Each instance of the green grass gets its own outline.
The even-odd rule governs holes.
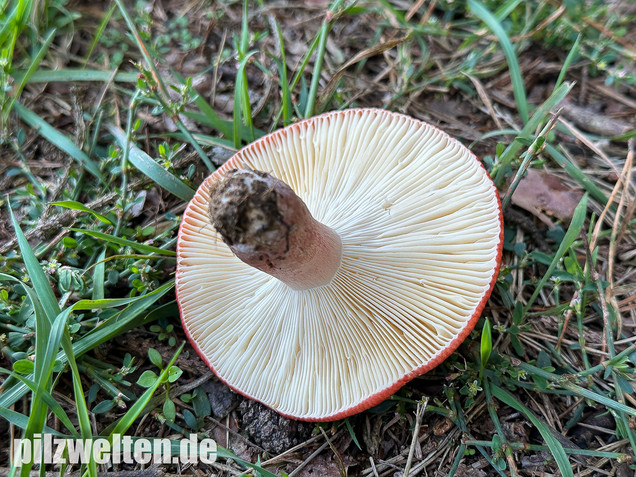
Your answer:
[[[633,388],[635,358],[632,328],[622,326],[617,297],[629,294],[633,257],[621,265],[627,292],[615,288],[615,278],[600,274],[617,257],[606,255],[626,210],[609,197],[613,184],[591,167],[579,165],[578,145],[567,129],[559,129],[559,103],[575,99],[580,76],[610,86],[633,87],[633,51],[621,38],[635,19],[618,15],[602,2],[591,2],[585,10],[569,1],[560,12],[551,2],[489,1],[439,2],[434,10],[407,11],[392,1],[354,4],[337,0],[301,28],[272,13],[264,2],[246,1],[225,5],[233,14],[205,8],[200,17],[226,28],[224,47],[192,77],[182,76],[166,58],[167,44],[187,55],[197,48],[180,48],[169,42],[194,41],[176,21],[160,25],[141,5],[115,1],[102,18],[88,20],[56,1],[49,5],[5,0],[0,18],[0,132],[7,157],[15,158],[5,171],[14,183],[6,186],[0,205],[18,244],[0,255],[0,346],[4,360],[0,415],[26,439],[43,432],[86,438],[128,432],[142,421],[170,433],[209,432],[202,390],[180,395],[178,384],[194,377],[175,364],[185,354],[172,281],[180,214],[203,177],[216,168],[217,147],[233,151],[275,129],[325,111],[355,106],[387,107],[439,123],[480,152],[500,192],[506,214],[513,206],[512,196],[528,168],[546,168],[585,191],[570,220],[541,235],[548,247],[544,249],[514,223],[506,223],[505,260],[486,314],[468,341],[478,343],[476,352],[468,344],[428,377],[445,386],[423,413],[428,430],[440,417],[452,423],[452,447],[434,466],[452,475],[463,465],[482,460],[498,475],[526,475],[519,456],[541,452],[551,455],[545,471],[574,475],[572,453],[598,460],[607,471],[635,456]],[[404,431],[423,398],[416,382],[373,410],[335,424],[368,462],[365,421],[381,419],[386,426],[396,414]],[[610,413],[615,423],[614,437],[623,446],[610,450],[568,448],[556,433],[572,430],[592,408]],[[557,68],[544,76],[545,92],[538,101],[531,93],[527,65],[536,50],[553,53]],[[138,357],[113,355],[101,361],[99,351],[132,331],[154,343]],[[219,459],[239,472],[271,476],[285,468],[238,459],[230,450],[219,448]],[[497,130],[482,105],[471,77],[507,97],[495,99],[495,111],[508,129]],[[626,136],[605,138],[582,131],[621,167],[627,153]],[[544,333],[540,320],[556,316],[559,336],[564,331],[568,316],[580,339],[567,347]],[[438,116],[430,104],[460,98],[480,120]],[[573,405],[556,426],[535,404],[544,395]],[[541,437],[525,443],[510,437],[506,427],[512,411]],[[53,146],[50,162],[62,164],[51,172],[39,167],[33,142]],[[213,76],[212,93],[196,89],[196,79]],[[83,54],[71,57],[59,46],[70,40]],[[602,209],[608,210],[598,237],[592,232]],[[93,459],[80,472],[97,476],[98,466]],[[77,36],[81,22],[91,25],[89,39]],[[588,338],[601,332],[605,354]],[[224,111],[213,99],[222,94],[231,102]],[[77,92],[82,86],[94,93],[82,101]],[[350,34],[355,31],[366,43],[352,45]],[[10,472],[29,476],[30,464]],[[370,18],[376,28],[369,32],[362,27]],[[412,456],[398,463],[416,468]],[[62,393],[75,404],[71,408],[58,397]],[[56,226],[55,217],[73,217]],[[53,417],[60,423],[59,432],[52,429]],[[55,95],[43,88],[55,83]],[[381,473],[390,469],[375,460]],[[307,458],[314,449],[299,450]]]

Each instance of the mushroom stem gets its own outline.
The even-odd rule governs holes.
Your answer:
[[[271,275],[296,290],[304,290],[325,285],[331,281],[340,266],[342,253],[342,243],[340,237],[335,231],[314,219],[305,204],[286,183],[264,172],[244,169],[235,169],[225,173],[222,179],[212,184],[210,192],[209,214],[212,224],[235,255],[245,263]]]

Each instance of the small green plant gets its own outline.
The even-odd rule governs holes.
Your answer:
[[[165,386],[165,400],[163,406],[163,415],[169,422],[174,422],[176,415],[176,407],[174,403],[170,398],[170,384],[175,382],[179,378],[183,372],[179,367],[172,365],[164,369],[163,364],[163,360],[159,352],[152,348],[148,349],[148,356],[150,360],[159,370],[163,377],[158,383]],[[138,379],[137,384],[145,388],[149,388],[155,384],[159,377],[154,371],[146,369]],[[166,373],[162,373],[165,369]]]
[[[126,403],[137,399],[128,389],[131,384],[125,377],[135,371],[136,367],[133,365],[134,359],[129,353],[126,353],[121,367],[118,369],[93,358],[87,358],[83,360],[83,368],[80,367],[95,383],[89,388],[87,402],[91,404],[96,403],[90,411],[95,414],[101,414],[109,411],[114,408],[124,409],[128,408]],[[111,398],[97,402],[99,390],[101,390]]]
[[[172,347],[176,345],[176,337],[173,323],[163,326],[160,324],[155,324],[150,326],[150,331],[155,333],[159,333],[157,337],[159,341],[163,341],[167,340],[168,345]]]
[[[211,406],[210,401],[204,388],[199,386],[191,393],[186,393],[181,395],[180,398],[183,402],[190,404],[193,409],[193,413],[188,409],[184,409],[183,416],[185,423],[189,428],[195,431],[199,431],[203,427],[205,418],[211,414]]]

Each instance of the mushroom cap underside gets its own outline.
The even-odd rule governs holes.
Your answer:
[[[497,190],[480,162],[468,149],[442,131],[405,115],[372,109],[354,109],[321,115],[279,130],[248,145],[204,181],[185,211],[179,235],[176,286],[184,328],[197,352],[224,382],[241,394],[257,400],[287,416],[305,420],[323,421],[341,418],[380,403],[410,379],[436,366],[457,348],[474,327],[494,285],[500,262],[503,232],[501,208]],[[209,222],[208,205],[210,184],[237,167],[265,171],[286,182],[303,199],[315,219],[336,231],[342,239],[342,263],[330,284],[302,291],[294,290],[267,274],[246,265],[233,255]]]

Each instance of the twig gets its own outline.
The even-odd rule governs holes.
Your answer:
[[[239,471],[229,465],[218,463],[220,462],[212,462],[210,465],[216,469],[219,470],[223,471],[231,475],[241,475],[245,476],[246,474],[245,472],[241,471]]]
[[[424,4],[425,0],[417,0],[415,4],[411,7],[405,16],[405,21],[410,21],[410,20],[420,7]],[[434,4],[437,2],[431,2]]]
[[[614,331],[611,326],[609,309],[605,293],[601,283],[601,276],[594,268],[591,268],[591,277],[596,285],[600,301],[604,327],[605,331],[604,335],[611,358],[615,358],[616,354],[614,344]],[[618,409],[618,418],[625,428],[628,438],[633,449],[636,448],[636,438],[625,413]],[[613,368],[611,372],[615,392],[617,401],[622,405],[626,405],[625,394],[620,385],[617,371]],[[592,267],[592,252],[584,235],[587,260]],[[618,311],[616,312],[617,320],[621,320]],[[610,281],[609,289],[611,290],[611,278],[608,278]]]
[[[617,336],[620,337],[622,325],[620,310],[615,304],[615,299],[613,295],[614,285],[614,268],[617,244],[617,238],[619,231],[619,226],[621,213],[629,196],[629,183],[631,175],[634,156],[634,141],[631,140],[629,149],[621,176],[621,182],[623,186],[623,190],[612,226],[608,254],[608,259],[607,278],[609,285],[606,290],[605,298],[609,301],[613,302],[612,304],[616,311],[617,321]]]
[[[411,468],[413,456],[418,439],[421,422],[428,403],[429,397],[424,397],[417,405],[416,415],[414,427],[412,440],[408,455],[403,474],[403,477],[408,477]]]
[[[319,101],[317,102],[322,106],[332,93],[338,82],[343,76],[347,69],[363,60],[370,58],[400,45],[410,39],[412,35],[408,34],[400,38],[390,39],[383,43],[375,45],[359,52],[339,68],[337,72],[333,74],[327,85],[323,89]]]
[[[289,449],[288,449],[272,458],[262,462],[261,465],[264,466],[270,466],[275,463],[285,460],[288,455],[293,453],[300,449],[305,447],[313,443],[322,437],[319,435],[315,435],[307,440]]]
[[[575,291],[571,300],[570,301],[568,311],[567,310],[561,333],[555,346],[558,350],[560,348],[566,333],[568,325],[574,310],[574,306],[576,302],[579,298],[578,290]]]
[[[295,469],[289,474],[289,477],[292,477],[296,475],[307,465],[325,449],[329,445],[326,441],[304,461]]]
[[[373,458],[373,457],[370,456],[369,459],[374,477],[379,477]]]
[[[340,454],[331,441],[322,427],[320,427],[320,431],[334,454],[339,469],[342,477],[346,477],[347,472],[346,471],[343,460]]]
[[[625,48],[630,54],[625,56],[631,56],[632,59],[636,58],[636,48],[623,38],[615,34],[594,20],[588,17],[583,17],[583,21],[608,37]]]
[[[620,230],[616,239],[617,244],[618,243],[622,242],[623,239],[628,230],[633,233],[633,229],[630,228],[630,223],[636,209],[636,194],[630,203],[627,207],[623,218]],[[633,146],[631,149],[633,150]]]
[[[475,77],[466,73],[462,73],[471,80],[480,98],[486,107],[491,117],[495,123],[499,130],[503,130],[504,126],[495,111],[491,100],[486,91],[484,87],[479,80]]]
[[[612,192],[607,200],[607,204],[599,216],[594,227],[594,231],[592,233],[592,237],[590,241],[590,247],[592,251],[596,248],[596,244],[599,235],[601,231],[601,227],[606,216],[613,204],[617,194],[621,187],[621,185],[626,184],[624,180],[625,171],[625,167],[623,167],[623,171],[614,185]],[[628,158],[630,157],[628,153]],[[627,162],[624,163],[627,165]]]

